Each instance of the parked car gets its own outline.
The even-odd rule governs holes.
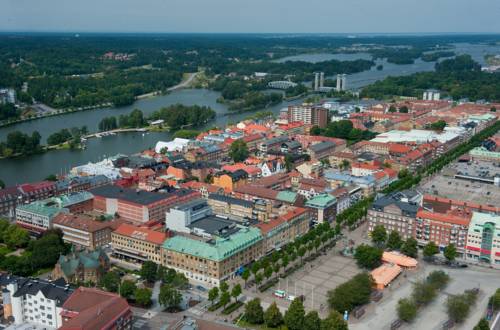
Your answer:
[[[207,290],[206,288],[200,285],[198,285],[197,284],[196,289],[203,292],[206,292]]]

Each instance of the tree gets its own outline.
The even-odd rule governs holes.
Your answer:
[[[15,225],[11,225],[3,232],[2,236],[3,242],[11,249],[24,247],[27,246],[30,241],[30,239],[28,231],[22,228]]]
[[[424,281],[420,281],[415,283],[414,282],[412,296],[414,302],[419,306],[427,305],[429,303],[436,297],[436,291],[434,286]]]
[[[442,120],[439,120],[439,121],[432,123],[430,126],[431,129],[437,131],[443,131],[444,129],[447,125],[446,121]]]
[[[221,293],[226,292],[228,291],[229,287],[229,285],[225,282],[221,282],[219,286],[219,287]]]
[[[321,321],[321,325],[320,330],[348,330],[348,326],[346,321],[345,321],[340,313],[336,311],[331,311],[327,318]]]
[[[357,263],[360,267],[369,269],[373,269],[377,267],[381,264],[382,254],[383,254],[383,250],[376,247],[373,247],[365,244],[361,244],[361,245],[357,247],[354,256],[355,260],[356,258]]]
[[[376,225],[371,233],[372,242],[378,247],[382,247],[385,243],[387,239],[387,233],[385,227],[382,225]]]
[[[244,316],[246,321],[252,324],[262,324],[264,321],[264,313],[262,308],[261,303],[259,298],[254,298],[247,303],[245,307],[245,312]]]
[[[118,273],[113,271],[112,271],[105,273],[101,280],[101,286],[105,288],[108,291],[113,292],[117,292],[120,284],[120,277]]]
[[[134,282],[129,280],[124,280],[121,284],[119,288],[119,293],[123,298],[130,299],[131,297],[134,293],[136,289],[136,286]]]
[[[5,188],[5,184],[0,178],[0,189],[4,189]]]
[[[302,330],[304,321],[305,313],[304,307],[301,299],[295,298],[290,305],[284,316],[284,322],[289,330]]]
[[[434,255],[435,255],[439,253],[439,249],[437,245],[432,241],[431,241],[424,247],[423,252],[424,257],[430,259],[434,257]]]
[[[147,281],[151,283],[155,281],[157,278],[157,264],[152,261],[148,260],[149,261],[146,261],[142,264],[140,272],[140,276]]]
[[[444,272],[445,271],[439,270],[437,270],[432,272],[427,276],[426,281],[435,288],[438,289],[443,289],[448,283],[450,279],[449,275]]]
[[[416,240],[412,238],[408,238],[403,244],[401,248],[401,252],[406,255],[410,257],[416,258],[418,254],[418,250],[417,245],[418,244]]]
[[[49,175],[44,179],[47,181],[53,181],[53,182],[57,181],[57,176],[55,174],[51,174]]]
[[[388,249],[393,250],[399,250],[401,247],[403,242],[398,232],[396,231],[391,231],[391,232],[388,237],[386,245]]]
[[[397,111],[394,105],[391,105],[388,110],[388,112],[389,112],[393,113]]]
[[[231,296],[229,292],[227,291],[225,291],[221,293],[220,300],[220,304],[225,308],[228,303],[230,302]]]
[[[246,288],[248,279],[249,279],[250,275],[250,270],[247,268],[245,268],[241,275],[241,276],[244,281],[245,288]]]
[[[474,330],[490,330],[489,324],[487,320],[484,318],[483,317],[473,329]]]
[[[231,144],[229,152],[229,156],[233,159],[234,162],[239,162],[243,161],[248,157],[249,153],[247,145],[242,139],[238,139]]]
[[[310,311],[305,315],[303,325],[303,329],[306,330],[316,330],[320,329],[321,325],[321,320],[319,316],[317,311]]]
[[[410,322],[414,320],[417,314],[417,307],[415,303],[410,299],[406,298],[402,299],[399,299],[397,309],[398,317],[402,320],[408,322]]]
[[[457,251],[455,245],[452,243],[445,247],[445,248],[443,253],[446,259],[450,262],[454,261],[457,255]]]
[[[300,257],[301,263],[302,261],[302,259],[305,254],[307,250],[306,248],[302,246],[302,248],[301,246],[298,250],[298,254]]]
[[[260,285],[261,281],[262,283],[263,277],[262,273],[257,273],[255,276],[255,281],[257,285]]]
[[[134,293],[136,303],[141,306],[146,307],[150,306],[152,302],[151,299],[152,295],[152,291],[150,289],[146,288],[137,288]]]
[[[255,276],[261,268],[260,262],[256,261],[251,265],[251,271],[254,275]]]
[[[470,302],[466,299],[465,295],[451,295],[447,298],[446,305],[448,315],[451,319],[457,323],[463,322],[467,317],[469,313],[470,309]]]
[[[497,289],[494,295],[491,296],[489,300],[489,303],[493,309],[495,311],[500,309],[500,289]]]
[[[356,307],[365,304],[369,302],[373,284],[370,274],[366,273],[362,273],[355,276],[350,280],[336,287],[335,289],[328,291],[327,295],[328,299],[328,303],[331,308],[341,313],[345,311],[350,311]]]
[[[272,276],[273,272],[273,270],[272,266],[269,265],[269,266],[265,268],[264,272],[264,276],[268,279]]]
[[[231,292],[231,296],[237,301],[237,299],[242,292],[242,289],[240,284],[238,283],[232,288]]]
[[[276,302],[273,302],[264,313],[264,321],[267,327],[271,328],[275,328],[279,326],[283,323],[283,317],[279,309],[276,304]]]
[[[170,285],[166,284],[165,284],[161,286],[159,295],[158,299],[159,303],[167,309],[177,308],[181,302],[182,300],[182,296],[180,292],[176,289]]]
[[[208,291],[208,299],[212,304],[213,306],[214,301],[218,298],[219,294],[219,289],[218,287],[214,287]]]

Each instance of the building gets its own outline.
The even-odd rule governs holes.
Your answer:
[[[205,199],[198,199],[172,208],[166,213],[166,229],[170,231],[179,232],[190,233],[191,231],[189,227],[191,224],[199,220],[212,215],[212,210]]]
[[[376,226],[381,225],[389,232],[395,231],[405,240],[411,237],[413,237],[416,215],[419,209],[419,205],[416,198],[402,193],[394,193],[396,194],[387,195],[377,198],[373,203],[367,213],[368,223],[368,229],[371,233]]]
[[[231,193],[234,189],[247,183],[248,173],[243,170],[237,170],[233,172],[223,171],[215,174],[213,178],[213,185],[223,188],[225,192]]]
[[[468,260],[489,265],[495,268],[500,268],[500,216],[483,213],[473,212],[467,235],[466,258]]]
[[[100,282],[101,278],[110,268],[110,262],[108,257],[104,251],[100,249],[91,252],[85,251],[73,252],[65,256],[60,256],[52,273],[52,278],[62,278],[69,283],[92,283],[96,284]]]
[[[265,140],[258,145],[258,151],[263,154],[265,154],[269,152],[279,152],[281,148],[281,145],[289,140],[288,136],[278,136],[280,137],[276,137]]]
[[[324,129],[328,123],[328,109],[318,106],[311,104],[306,103],[301,105],[292,105],[288,107],[288,119],[287,117],[289,123],[297,122],[301,122],[306,125],[318,126]]]
[[[201,196],[199,192],[190,190],[180,189],[165,193],[157,193],[137,190],[110,185],[106,185],[95,189],[91,191],[94,196],[94,202],[93,206],[95,210],[111,215],[117,215],[122,219],[138,224],[143,224],[150,221],[159,222],[163,222],[165,218],[165,213],[170,207],[181,204]]]
[[[439,213],[431,212],[421,208],[417,213],[414,230],[414,237],[422,247],[432,241],[442,250],[450,244],[454,244],[459,253],[464,253],[466,246],[469,224],[471,220],[471,213],[460,210],[455,210],[458,212]]]
[[[57,191],[55,183],[50,181],[41,181],[43,182],[32,183],[28,183],[2,189],[0,189],[0,215],[5,215],[12,219],[15,218],[15,214],[16,206],[19,205],[39,200],[46,199],[55,195]]]
[[[29,323],[49,329],[57,329],[62,326],[62,319],[61,314],[62,310],[62,306],[74,291],[66,283],[63,278],[55,281],[51,281],[13,276],[6,274],[0,274],[0,285],[2,289],[3,306],[4,318],[8,319],[12,316],[14,325]]]
[[[430,101],[439,101],[441,96],[439,91],[434,89],[430,89],[423,92],[423,100]]]
[[[62,305],[62,325],[58,330],[109,330],[107,329],[119,330],[132,329],[132,321],[133,315],[127,300],[114,293],[102,291],[94,288],[78,287]]]
[[[393,280],[397,278],[402,271],[402,269],[400,266],[393,264],[384,264],[371,271],[371,276],[373,280],[375,289],[382,290],[390,284]]]
[[[322,223],[326,221],[331,223],[335,220],[336,214],[336,199],[334,196],[324,193],[315,196],[305,202],[305,207],[309,209],[311,214],[311,220],[316,223]]]
[[[92,204],[93,196],[91,193],[83,191],[84,192],[76,192],[33,202],[17,206],[16,211],[16,223],[21,226],[31,231],[39,233],[44,231],[52,227],[52,220],[57,214],[70,212],[77,213],[92,210]]]
[[[75,214],[61,213],[53,218],[53,228],[62,230],[63,236],[63,240],[67,243],[71,244],[80,249],[81,248],[91,250],[95,250],[95,249],[111,243],[111,232],[118,227],[123,221],[113,219],[101,221],[96,219],[89,215],[81,214]]]
[[[118,258],[128,260],[135,262],[142,262],[150,260],[159,264],[161,261],[161,246],[168,237],[166,233],[156,231],[128,224],[122,224],[111,234],[111,242],[113,251],[112,256]]]
[[[334,142],[328,141],[318,143],[314,144],[309,147],[308,152],[310,156],[312,161],[320,161],[324,159],[328,159],[335,151],[336,149],[336,145]]]
[[[254,203],[250,201],[245,200],[227,196],[218,194],[210,194],[208,197],[208,203],[212,209],[215,214],[227,215],[230,216],[230,215],[242,218],[250,219],[254,218]]]
[[[266,254],[272,253],[274,250],[279,249],[285,245],[293,241],[297,238],[307,233],[310,227],[310,215],[308,210],[304,208],[292,207],[284,213],[268,221],[259,223],[254,226],[260,230],[264,239],[263,242],[263,253]]]
[[[191,281],[202,283],[211,286],[219,286],[220,282],[234,277],[237,270],[262,256],[262,236],[259,229],[255,228],[250,228],[237,225],[231,231],[217,235],[211,234],[211,239],[206,239],[196,236],[175,236],[166,241],[163,245],[162,265],[173,269],[184,274]]]

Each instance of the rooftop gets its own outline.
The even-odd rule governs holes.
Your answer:
[[[333,196],[329,194],[323,193],[325,194],[319,194],[315,196],[308,200],[305,204],[306,207],[319,208],[325,208],[330,206],[336,203],[336,198]]]
[[[135,226],[128,224],[121,224],[113,233],[125,236],[144,241],[147,241],[156,244],[162,244],[167,238],[167,234],[161,232],[155,231],[140,227]]]
[[[167,199],[173,196],[181,196],[191,191],[179,189],[172,192],[166,193],[158,193],[119,187],[112,185],[106,185],[91,190],[91,193],[96,196],[115,199],[119,199],[138,204],[143,205],[147,205]]]
[[[237,232],[225,238],[216,238],[214,241],[206,242],[183,236],[175,236],[166,241],[163,245],[164,249],[207,259],[215,261],[221,261],[228,258],[237,253],[262,240],[262,236],[259,229],[243,227],[239,226],[240,230]]]
[[[199,219],[193,222],[186,227],[193,229],[199,229],[206,233],[220,237],[227,237],[239,231],[240,228],[237,226],[235,222],[213,215]]]
[[[209,194],[209,199],[211,199],[231,204],[239,205],[247,208],[251,208],[253,207],[253,203],[249,201],[241,199],[219,194]]]

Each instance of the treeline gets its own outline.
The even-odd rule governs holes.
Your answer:
[[[122,106],[132,104],[136,96],[154,91],[164,91],[182,80],[182,72],[168,69],[160,69],[156,70],[146,69],[139,69],[127,71],[115,71],[107,72],[102,75],[79,77],[53,76],[44,76],[30,80],[30,95],[39,101],[56,108],[79,107],[92,106],[110,102],[117,106]]]
[[[296,85],[297,86],[287,88],[285,91],[285,96],[287,97],[291,97],[298,96],[304,94],[308,92],[308,88],[304,85],[301,83],[300,83]]]
[[[23,238],[22,242],[25,247],[25,251],[20,256],[14,255],[5,256],[0,254],[0,269],[16,275],[25,276],[35,275],[40,270],[53,267],[56,263],[60,255],[64,255],[69,252],[69,245],[65,244],[62,239],[62,232],[59,230],[48,230],[37,240],[27,240]],[[22,234],[24,238],[27,234]]]
[[[20,111],[13,105],[15,104],[8,103],[6,104],[0,104],[0,121],[10,120],[14,119],[18,119],[20,115]]]
[[[15,131],[8,134],[5,142],[0,142],[0,156],[5,157],[9,157],[17,155],[29,155],[37,153],[43,151],[40,145],[41,137],[38,131],[34,131],[31,135],[26,134],[19,131]]]
[[[433,62],[438,60],[441,58],[451,57],[456,55],[457,54],[453,51],[438,51],[436,52],[432,52],[423,54],[421,57],[422,60],[426,62]]]
[[[321,128],[317,126],[312,126],[310,133],[312,135],[319,135],[329,137],[339,138],[348,140],[351,143],[360,142],[358,141],[372,139],[377,134],[368,130],[364,130],[358,129],[353,127],[353,123],[349,120],[341,120],[334,122],[329,122],[326,128]]]
[[[202,125],[215,118],[216,114],[214,110],[206,106],[197,106],[199,105],[188,106],[181,104],[177,104],[162,108],[159,110],[154,112],[149,118],[151,120],[157,120],[161,119],[164,120],[166,126],[170,127],[173,131],[187,126],[192,126],[194,127]]]
[[[87,135],[88,131],[86,125],[80,128],[74,127],[70,129],[63,129],[48,136],[47,141],[47,145],[51,146],[56,145],[63,144],[61,143],[69,142],[70,148],[72,149],[76,147],[80,143],[82,135]]]
[[[473,61],[469,55],[462,55],[452,59],[448,59],[436,64],[436,71],[432,72],[422,72],[407,76],[393,77],[389,77],[364,88],[361,93],[361,97],[367,97],[380,99],[391,98],[394,96],[406,96],[421,97],[423,91],[430,88],[435,88],[444,92],[456,100],[463,98],[468,98],[473,101],[482,99],[490,101],[500,101],[500,74],[496,73],[492,73],[482,72],[479,64]]]
[[[229,111],[249,111],[257,109],[262,108],[268,107],[280,103],[284,96],[280,93],[268,93],[270,94],[259,92],[251,92],[246,94],[239,100],[231,103],[228,107]]]
[[[113,130],[119,128],[137,128],[144,127],[147,123],[146,119],[145,119],[142,111],[138,109],[134,109],[130,114],[123,114],[118,117],[118,119],[114,116],[106,117],[101,120],[98,126],[99,131],[106,131]]]

